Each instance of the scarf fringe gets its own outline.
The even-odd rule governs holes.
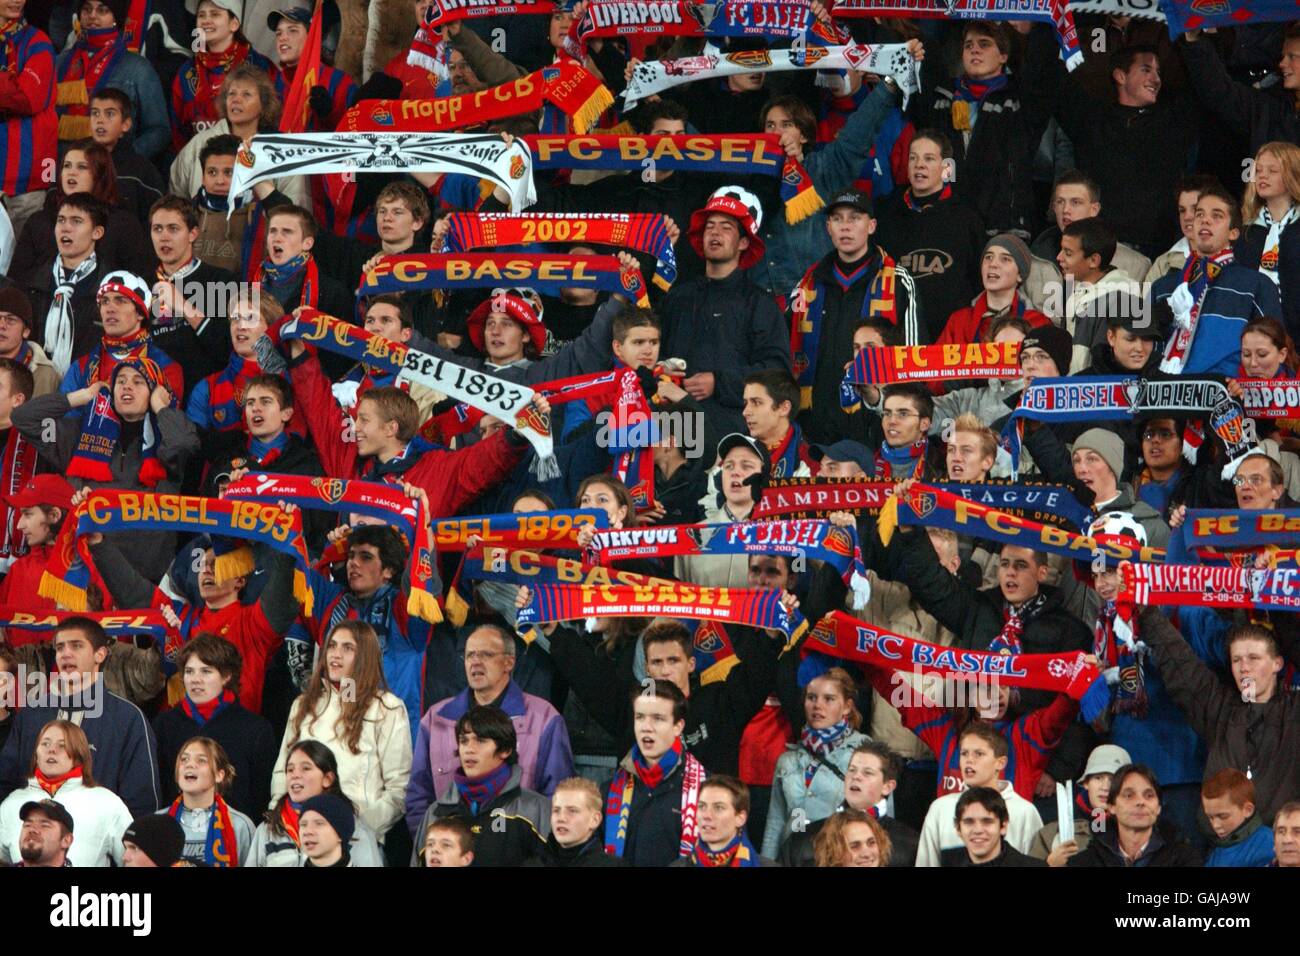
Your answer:
[[[424,621],[434,624],[440,623],[445,619],[434,595],[424,591],[413,590],[408,594],[407,609],[408,613],[415,616]]]
[[[785,218],[788,225],[794,225],[812,216],[825,206],[825,202],[811,185],[809,188],[797,193],[785,202]]]
[[[600,85],[591,94],[570,116],[573,131],[578,134],[584,134],[594,128],[605,111],[614,104],[614,96],[604,85]]]
[[[89,611],[87,591],[46,571],[42,576],[38,589],[38,595],[51,600],[69,610],[79,612]]]
[[[214,561],[214,575],[218,584],[223,584],[240,577],[246,577],[254,572],[256,564],[254,554],[251,548],[245,545],[223,554],[217,555]]]
[[[89,93],[84,79],[78,78],[57,83],[56,106],[84,106],[89,104]],[[63,120],[71,118],[81,119],[85,121],[87,131],[89,127],[89,117],[68,117],[64,116],[60,118],[61,134],[62,132]]]

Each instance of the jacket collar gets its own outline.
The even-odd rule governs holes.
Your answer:
[[[520,717],[526,715],[526,701],[524,693],[517,683],[512,680],[508,684],[501,705],[502,710],[510,717]],[[468,689],[450,699],[439,712],[439,716],[452,721],[458,720],[470,709],[473,690]]]

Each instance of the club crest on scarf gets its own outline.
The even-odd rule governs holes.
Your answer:
[[[337,504],[343,499],[346,488],[346,482],[341,479],[316,478],[312,480],[312,484],[318,491],[322,500],[331,505]]]

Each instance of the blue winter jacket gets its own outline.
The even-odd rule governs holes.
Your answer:
[[[1263,825],[1261,818],[1257,814],[1241,826],[1238,831],[1229,836],[1230,845],[1220,846],[1217,841],[1206,860],[1205,867],[1267,867],[1274,859],[1274,840],[1271,828]],[[1243,830],[1250,830],[1244,837],[1239,832]]]
[[[1268,278],[1257,270],[1234,264],[1228,264],[1205,295],[1190,351],[1182,369],[1184,375],[1208,372],[1234,377],[1240,365],[1240,339],[1245,326],[1252,319],[1264,316],[1280,317],[1281,309],[1278,287]],[[1153,304],[1164,311],[1170,296],[1182,282],[1181,271],[1172,270],[1152,285]]]

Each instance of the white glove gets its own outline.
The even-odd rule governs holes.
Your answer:
[[[1195,302],[1186,282],[1182,282],[1170,296],[1168,300],[1176,324],[1183,329],[1191,329],[1191,311]]]

